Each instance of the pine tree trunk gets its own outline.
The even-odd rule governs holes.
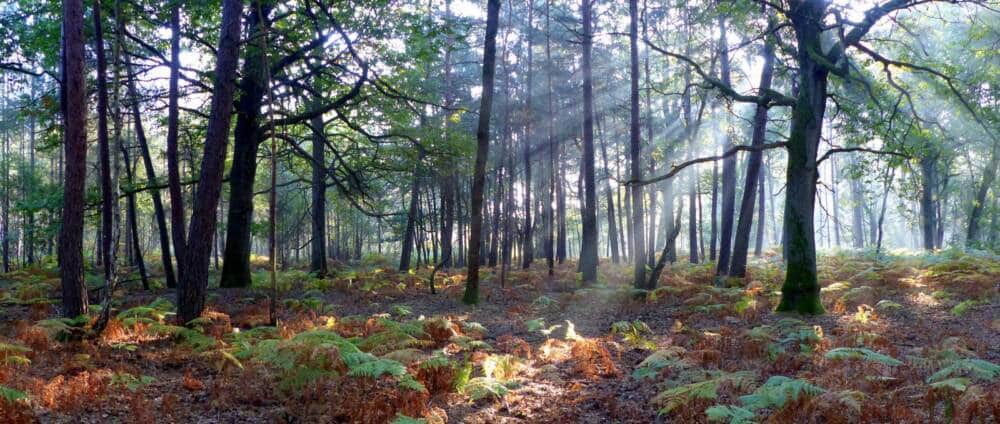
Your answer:
[[[71,318],[87,313],[88,305],[83,265],[83,234],[84,194],[86,179],[86,129],[86,80],[83,18],[84,14],[82,0],[65,0],[63,4],[62,106],[64,118],[64,150],[66,160],[63,185],[64,193],[59,242],[59,259],[62,293],[62,316]]]
[[[462,302],[469,304],[475,304],[479,302],[479,246],[482,234],[482,221],[483,191],[485,180],[485,173],[489,150],[490,132],[490,122],[494,84],[496,45],[496,37],[500,4],[500,0],[488,0],[488,5],[483,63],[482,89],[482,95],[477,128],[477,148],[471,194],[471,227],[469,241],[468,265],[466,287]]]
[[[222,0],[222,17],[213,91],[201,165],[199,182],[193,206],[184,261],[185,272],[179,276],[177,293],[178,319],[180,323],[185,324],[200,316],[205,306],[212,235],[215,230],[217,217],[216,210],[220,195],[233,105],[236,72],[239,56],[241,18],[243,9],[241,0]]]
[[[317,278],[324,278],[327,273],[326,248],[326,190],[325,129],[322,115],[311,119],[312,139],[312,173],[311,177],[312,217],[311,223],[312,235],[310,265],[310,272],[314,273]]]
[[[639,76],[638,53],[638,9],[637,0],[629,0],[630,73],[630,135],[629,152],[630,180],[637,181],[642,180],[641,165],[641,140],[639,112]],[[631,205],[631,233],[632,243],[630,247],[631,256],[633,263],[633,287],[638,288],[646,288],[648,283],[645,273],[647,260],[646,255],[647,249],[644,238],[645,233],[642,201],[644,197],[642,185],[634,184],[629,186]]]

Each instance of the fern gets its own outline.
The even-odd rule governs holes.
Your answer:
[[[504,382],[493,378],[481,377],[470,379],[463,387],[461,391],[465,394],[473,401],[477,401],[483,399],[500,399],[507,395],[511,389],[516,388],[517,384],[513,382]]]
[[[957,392],[965,392],[971,383],[971,379],[963,377],[954,377],[931,383],[930,386],[934,389],[942,390],[941,389],[953,390]]]
[[[33,350],[23,345],[16,343],[6,343],[0,342],[0,360],[3,366],[11,366],[28,365],[32,362],[25,356]]]
[[[22,400],[26,400],[28,397],[26,393],[0,384],[0,398],[9,403],[16,402]]]
[[[928,379],[928,383],[932,383],[941,381],[950,377],[961,376],[971,376],[983,380],[991,382],[1000,376],[1000,366],[991,362],[976,358],[965,358],[952,361],[945,367],[931,375]]]
[[[903,362],[890,356],[883,354],[864,348],[858,348],[842,347],[830,350],[823,356],[829,360],[837,360],[860,359],[869,362],[873,362],[889,366],[897,366],[903,364]]]
[[[723,405],[716,405],[706,409],[705,413],[710,422],[727,422],[730,424],[747,424],[754,423],[755,412],[737,406]]]
[[[678,346],[671,346],[654,352],[641,362],[633,372],[632,377],[640,380],[657,376],[662,369],[667,368],[686,368],[692,365],[681,356],[687,351],[683,348]]]
[[[724,384],[741,387],[751,384],[755,378],[755,374],[750,371],[740,371],[732,373],[721,371],[710,371],[706,373],[708,377],[704,380],[678,386],[661,392],[653,398],[653,402],[663,406],[658,410],[662,414],[667,414],[698,399],[714,400],[718,398],[718,389]]]
[[[643,336],[652,332],[647,324],[640,320],[636,320],[632,322],[624,321],[619,321],[612,324],[611,329],[611,333],[621,335],[626,342],[634,348],[646,350],[652,350],[656,348],[656,343]]]
[[[406,372],[406,367],[398,361],[387,359],[377,359],[373,361],[362,362],[349,368],[348,376],[361,377],[376,379],[384,375],[388,375],[396,377],[403,376]]]
[[[802,396],[814,396],[825,392],[825,389],[812,384],[806,380],[802,379],[794,379],[784,376],[771,376],[764,384],[755,390],[752,394],[740,397],[740,401],[744,408],[753,411],[765,408],[771,408],[780,409],[789,401],[796,401]]]
[[[501,381],[508,381],[514,379],[523,366],[516,357],[509,355],[491,355],[484,359],[481,365],[485,377],[490,378],[494,378]]]
[[[397,414],[394,419],[389,424],[428,424],[427,420],[422,418],[414,418],[401,414]]]

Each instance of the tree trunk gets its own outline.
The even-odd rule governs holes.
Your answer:
[[[732,253],[732,262],[727,274],[732,277],[744,277],[746,272],[748,251],[756,197],[760,179],[763,152],[757,149],[749,154],[740,211]],[[774,64],[774,40],[770,36],[764,45],[764,64],[762,69],[758,91],[763,92],[771,88]],[[752,133],[751,146],[760,147],[765,143],[768,111],[768,106],[764,104],[757,104],[755,112]],[[759,255],[763,224],[763,205],[760,206],[761,213],[758,222],[759,229],[757,253]],[[720,255],[720,271],[721,269],[724,256]],[[775,23],[769,22],[769,29],[773,29]],[[723,253],[725,253],[725,243],[723,243]]]
[[[243,9],[241,0],[223,0],[220,33],[212,100],[205,138],[203,158],[201,162],[200,176],[192,212],[185,255],[182,261],[185,272],[180,275],[177,292],[178,318],[180,323],[185,324],[200,316],[204,309],[208,278],[211,243],[216,224],[216,208],[220,196],[234,96],[236,71],[239,55],[241,18]]]
[[[933,153],[926,153],[920,159],[921,180],[920,213],[920,220],[923,248],[928,251],[933,251],[935,247],[935,240],[937,232],[937,224],[934,194],[937,189],[937,161],[938,155]]]
[[[126,57],[126,66],[127,72],[130,76],[127,82],[129,94],[132,100],[131,110],[136,139],[141,153],[148,185],[153,186],[157,184],[155,171],[141,117],[139,106],[140,98],[137,91],[136,84],[130,61]],[[172,288],[176,287],[176,280],[170,254],[170,241],[163,204],[159,190],[154,189],[149,191],[153,202],[155,216],[159,233],[161,255],[167,287]]]
[[[100,240],[102,256],[102,261],[104,265],[104,278],[107,295],[110,296],[110,290],[115,273],[114,267],[115,263],[113,243],[114,219],[114,209],[116,205],[112,190],[111,157],[108,135],[107,115],[108,111],[107,76],[100,0],[94,0],[93,5],[93,14],[95,34],[95,48],[97,71],[96,76],[97,90],[97,104],[98,126],[97,131],[100,171],[100,182],[102,198],[101,209],[101,236]],[[5,245],[7,241],[5,236]]]
[[[531,188],[532,180],[532,167],[530,154],[533,140],[531,129],[534,116],[532,106],[532,87],[533,38],[528,35],[525,93],[524,135],[523,158],[525,168],[524,191],[524,217],[522,239],[522,269],[528,269],[534,260],[532,208]],[[532,0],[528,4],[528,12],[526,30],[529,35],[532,31],[534,9]]]
[[[828,71],[814,61],[807,51],[820,49],[821,24],[813,17],[826,6],[823,2],[806,4],[792,15],[799,48],[797,60],[799,66],[797,99],[792,111],[792,119],[788,142],[788,161],[786,179],[784,221],[784,252],[786,271],[781,300],[777,310],[807,314],[820,314],[824,311],[819,296],[820,288],[817,281],[814,220],[814,205],[817,179],[816,158],[826,104]]]
[[[550,9],[552,0],[546,0],[545,7],[546,22],[545,29],[546,39],[545,44],[547,97],[547,140],[549,151],[549,162],[548,167],[549,179],[548,196],[544,204],[545,222],[544,247],[548,272],[550,278],[554,273],[555,214],[552,204],[556,195],[556,181],[557,147],[554,135],[554,119],[553,96],[554,98],[552,75],[555,67],[552,61],[551,52]]]
[[[980,229],[980,222],[985,205],[987,195],[996,177],[998,166],[1000,163],[1000,144],[994,142],[989,162],[985,168],[981,184],[977,189],[968,223],[968,228],[966,242],[966,246],[975,248],[979,247]]]
[[[257,156],[262,137],[260,123],[263,98],[267,91],[267,61],[263,38],[270,25],[268,16],[272,7],[255,0],[250,6],[247,21],[248,40],[251,40],[245,50],[245,56],[239,84],[240,92],[236,107],[236,122],[234,130],[234,147],[230,175],[229,209],[226,230],[226,242],[220,286],[226,288],[247,287],[251,284],[250,255],[252,234],[254,185],[257,168]]]
[[[637,34],[638,30],[638,11],[637,0],[629,0],[630,71],[630,141],[629,145],[630,161],[630,180],[637,181],[642,180],[641,163],[641,140],[639,112],[639,83],[638,46]],[[631,256],[633,263],[633,287],[638,288],[647,288],[648,282],[646,278],[645,271],[647,265],[643,211],[643,188],[638,184],[629,185],[631,205],[631,232],[632,243],[630,247]]]
[[[596,213],[597,206],[595,168],[593,109],[593,81],[591,65],[592,44],[593,36],[591,10],[591,0],[582,0],[583,34],[583,50],[581,63],[583,78],[583,154],[581,159],[583,163],[584,206],[581,212],[582,232],[580,252],[580,266],[582,274],[582,283],[586,285],[596,282],[598,261],[598,233]]]
[[[86,113],[87,115],[83,18],[84,14],[82,0],[64,0],[63,5],[63,50],[62,65],[63,69],[62,104],[64,119],[64,148],[66,160],[63,186],[64,193],[59,243],[59,260],[62,291],[62,316],[71,318],[87,313],[88,306],[86,285],[84,279],[83,248],[83,235],[84,193],[86,181]]]
[[[414,166],[414,170],[412,178],[408,211],[405,230],[401,248],[401,253],[399,265],[399,271],[404,272],[410,269],[411,258],[414,245],[415,222],[419,209],[419,197],[421,173],[421,163],[423,159],[423,152],[421,151]]]
[[[862,249],[864,246],[864,222],[863,215],[864,195],[862,191],[861,182],[856,178],[852,177],[850,182],[852,209],[852,247],[856,249]]]
[[[611,175],[608,163],[606,142],[603,131],[598,131],[601,135],[600,139],[602,160],[605,172],[606,180],[606,193],[607,211],[609,246],[613,263],[618,264],[620,260],[618,245],[619,234],[616,225],[614,203],[612,193],[613,188],[611,184]]]
[[[180,19],[179,2],[175,2],[172,7],[170,20],[171,32],[171,57],[168,99],[168,113],[166,147],[168,179],[171,213],[171,233],[176,261],[178,274],[184,273],[182,261],[186,245],[185,228],[184,200],[181,188],[178,152],[179,108],[179,88],[178,84],[180,68]],[[169,247],[161,248],[163,256],[168,256]]]
[[[471,227],[469,241],[468,265],[466,286],[463,298],[463,302],[467,304],[475,304],[479,302],[479,247],[482,234],[482,219],[483,191],[485,180],[485,170],[489,152],[490,122],[494,84],[496,45],[496,37],[500,4],[500,0],[488,0],[488,4],[485,41],[483,61],[482,90],[482,95],[477,128],[477,148],[471,194]]]
[[[736,181],[736,156],[732,155],[723,160],[722,183],[721,222],[721,229],[719,243],[719,252],[717,266],[717,275],[724,275],[728,274],[732,250],[735,207]],[[725,17],[719,18],[720,38],[719,44],[721,68],[721,79],[727,86],[731,85],[729,53],[726,39],[727,27]],[[723,151],[727,151],[733,146],[732,135],[728,129],[723,135]],[[753,200],[749,203],[750,213],[747,217],[748,227],[750,223],[752,214]],[[746,247],[743,247],[744,263],[745,261]],[[747,228],[747,239],[743,241],[748,243],[749,228]],[[753,189],[749,197],[753,198]],[[759,171],[759,155],[757,168]],[[728,124],[728,115],[725,119]]]
[[[327,273],[326,248],[326,188],[325,131],[323,117],[318,116],[311,119],[311,125],[313,133],[312,140],[312,182],[311,186],[312,204],[312,234],[310,272],[315,274],[317,278],[324,278]]]

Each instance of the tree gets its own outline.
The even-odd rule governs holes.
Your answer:
[[[472,185],[470,206],[471,212],[467,276],[466,286],[463,301],[467,304],[477,304],[479,300],[479,281],[480,247],[482,234],[483,204],[486,164],[489,152],[490,126],[494,85],[496,46],[496,37],[498,24],[500,4],[500,0],[488,0],[487,7],[487,18],[483,60],[482,83],[482,90],[477,130],[477,146]]]
[[[220,195],[234,95],[236,70],[239,52],[242,5],[241,0],[222,0],[222,21],[216,61],[214,86],[199,178],[184,255],[181,261],[184,270],[178,281],[178,321],[186,323],[200,316],[204,308],[208,280],[208,272],[212,239],[216,223],[216,208]]]
[[[86,178],[86,92],[84,42],[83,0],[65,0],[63,4],[62,107],[64,118],[64,146],[66,161],[64,179],[64,195],[62,209],[62,223],[59,239],[59,260],[62,291],[62,312],[64,317],[75,317],[88,311],[88,301],[83,268],[83,229],[84,193]]]
[[[591,0],[581,0],[581,13],[583,22],[581,67],[583,80],[583,127],[582,174],[584,194],[584,204],[581,211],[582,231],[580,259],[580,268],[583,283],[588,284],[596,282],[598,261],[598,253],[597,244],[598,234],[596,213],[597,205],[595,166],[593,108],[593,81],[591,65],[593,36]]]
[[[642,179],[641,164],[641,141],[639,113],[639,76],[638,53],[638,15],[637,0],[629,0],[629,7],[630,22],[629,26],[630,48],[630,141],[629,145],[630,159],[630,177],[632,181],[638,181]],[[644,238],[643,197],[642,185],[634,184],[630,186],[631,209],[632,217],[632,243],[630,247],[632,253],[633,267],[633,285],[637,288],[646,288],[645,270],[646,266],[646,250]]]

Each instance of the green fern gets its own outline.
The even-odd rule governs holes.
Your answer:
[[[872,362],[890,366],[897,366],[903,364],[903,362],[890,356],[883,354],[864,348],[839,347],[829,351],[823,356],[829,360],[839,360],[860,359],[868,362]]]
[[[710,422],[727,422],[730,424],[749,424],[754,423],[755,412],[737,406],[725,405],[716,405],[706,409],[705,413]]]
[[[375,359],[377,360],[364,362],[350,367],[348,374],[350,376],[376,379],[384,375],[388,375],[396,377],[403,376],[406,372],[406,367],[399,362],[388,359]]]
[[[678,386],[659,393],[652,401],[662,407],[658,410],[662,414],[667,414],[698,399],[713,400],[718,398],[718,390],[722,385],[727,384],[736,387],[743,387],[753,383],[756,377],[752,371],[740,371],[732,373],[714,370],[705,373],[706,379]]]
[[[646,350],[652,350],[656,348],[656,343],[646,338],[644,335],[653,333],[646,323],[640,320],[636,320],[632,322],[624,321],[619,321],[612,324],[611,329],[611,333],[620,335],[625,341],[634,348]]]
[[[1000,377],[1000,366],[991,362],[976,358],[965,358],[951,361],[948,365],[931,375],[928,379],[928,383],[932,383],[941,381],[950,377],[965,376],[969,376],[990,382]]]
[[[414,418],[401,414],[397,414],[394,419],[389,424],[427,424],[427,420],[422,418]]]
[[[32,362],[25,355],[33,351],[26,346],[16,343],[6,343],[0,342],[0,358],[3,366],[13,366],[28,365]]]
[[[462,388],[462,392],[468,396],[473,401],[477,401],[483,399],[501,399],[508,394],[510,390],[517,387],[517,383],[511,382],[504,382],[496,379],[484,377],[478,377],[469,380]]]
[[[0,384],[0,398],[9,403],[18,402],[16,401],[26,400],[28,397],[26,393]]]
[[[806,380],[802,379],[794,379],[784,376],[771,376],[763,385],[758,388],[751,394],[739,397],[744,408],[753,411],[765,408],[771,408],[780,409],[789,401],[795,401],[804,396],[814,396],[825,392],[825,389],[812,384]]]
[[[662,369],[667,368],[687,368],[693,365],[681,356],[687,351],[683,347],[677,346],[669,346],[669,347],[653,352],[639,364],[632,374],[633,378],[640,380],[657,376]]]

